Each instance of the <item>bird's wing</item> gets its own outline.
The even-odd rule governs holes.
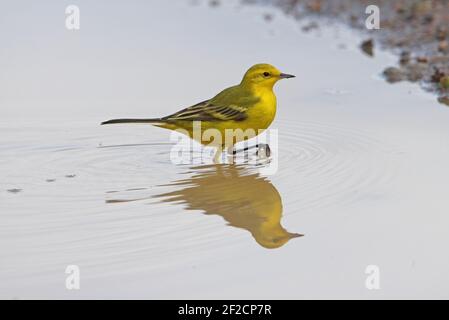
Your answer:
[[[237,91],[233,87],[223,91],[215,97],[209,100],[204,101],[161,119],[169,122],[181,120],[184,121],[227,121],[231,120],[240,121],[247,119],[247,112],[250,107],[260,100],[245,92]]]

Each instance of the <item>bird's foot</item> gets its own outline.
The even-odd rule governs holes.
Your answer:
[[[271,154],[271,149],[269,145],[267,144],[258,144],[257,147],[256,155],[259,156],[266,158],[269,158]]]
[[[270,157],[271,153],[271,150],[268,144],[261,143],[255,145],[246,147],[242,149],[239,149],[231,148],[228,150],[228,154],[231,154],[233,156],[240,152],[246,152],[250,150],[255,148],[257,149],[256,154],[257,156]]]

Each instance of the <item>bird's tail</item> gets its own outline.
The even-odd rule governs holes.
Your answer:
[[[114,119],[102,122],[101,125],[111,124],[130,123],[154,123],[154,124],[158,123],[162,123],[164,122],[162,119],[158,118],[154,118],[152,119]]]

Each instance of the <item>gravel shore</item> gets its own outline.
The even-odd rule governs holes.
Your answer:
[[[343,22],[353,28],[358,29],[366,35],[366,40],[360,44],[361,49],[369,55],[374,55],[376,47],[393,51],[398,57],[398,62],[396,66],[387,66],[383,73],[386,81],[393,83],[404,81],[419,82],[423,88],[436,93],[439,102],[449,106],[449,0],[401,0],[395,1],[371,0],[243,0],[243,4],[258,5],[264,5],[279,9],[286,14],[299,21],[312,18],[313,22],[302,27],[304,31],[319,27],[322,18]],[[368,16],[364,11],[368,5],[377,5],[380,9],[380,29],[368,30],[364,24]],[[268,12],[265,17],[267,21],[273,18]]]

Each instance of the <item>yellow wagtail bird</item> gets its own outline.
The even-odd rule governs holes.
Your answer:
[[[205,131],[211,129],[216,130],[221,137],[225,137],[229,131],[245,132],[245,134],[234,136],[230,139],[219,139],[222,141],[213,141],[217,151],[213,160],[218,161],[219,157],[224,149],[231,150],[237,142],[253,138],[269,127],[274,119],[276,111],[276,97],[273,91],[274,84],[281,79],[296,77],[293,75],[282,73],[276,68],[269,64],[256,64],[246,72],[240,84],[225,89],[212,98],[194,105],[162,118],[142,119],[116,119],[103,122],[100,124],[135,123],[149,123],[156,126],[172,130],[179,130],[204,145],[212,145],[210,137],[206,138],[202,134],[198,135],[194,134],[195,122],[201,122],[201,130]]]

